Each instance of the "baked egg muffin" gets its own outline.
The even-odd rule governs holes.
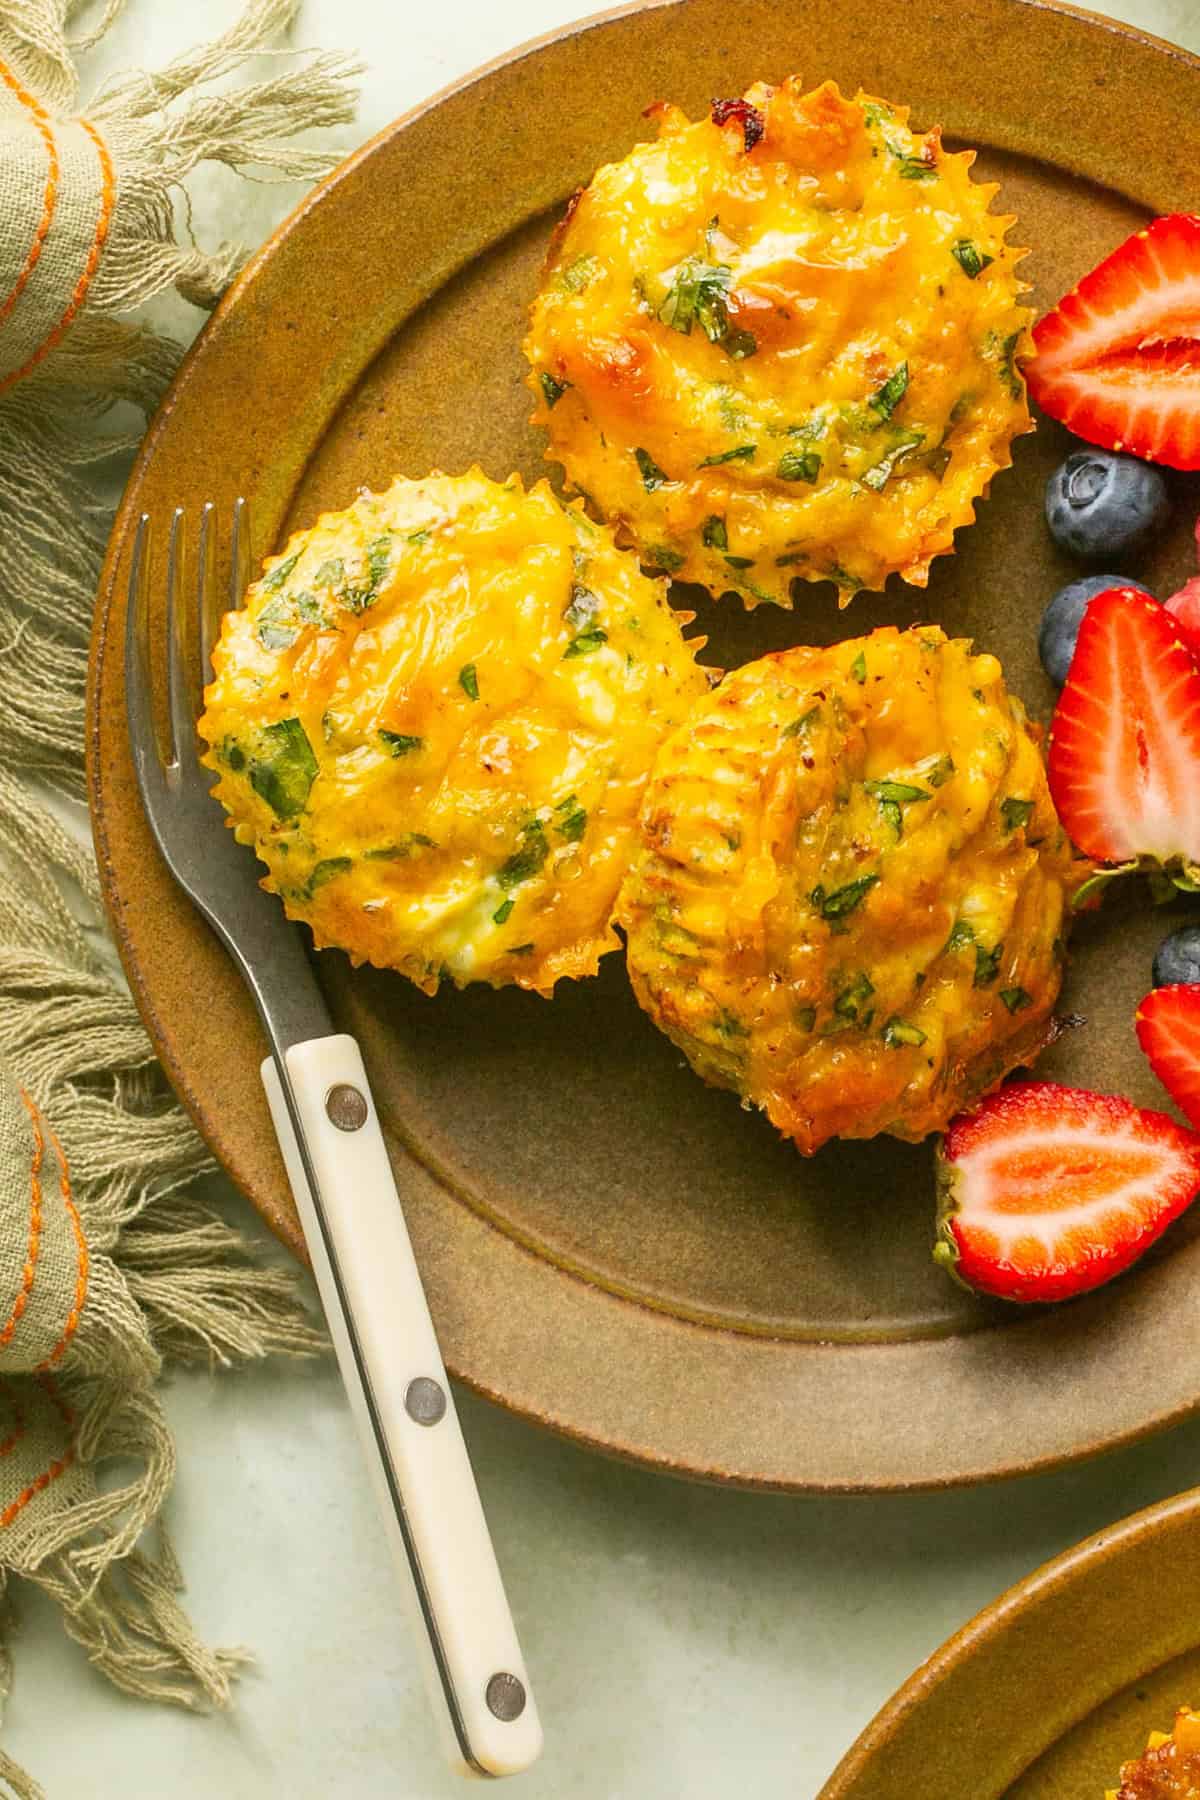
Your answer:
[[[1070,899],[1090,867],[1075,861],[1050,799],[1038,740],[993,657],[926,627],[771,654],[732,673],[664,744],[641,808],[641,841],[623,885],[617,916],[628,937],[628,966],[639,1002],[707,1082],[736,1091],[809,1154],[833,1137],[922,1139],[1036,1053],[1054,1032],[1051,1011],[1060,986]]]
[[[710,685],[666,600],[666,583],[649,578],[579,506],[564,506],[543,481],[527,493],[515,477],[501,487],[475,469],[462,476],[398,481],[293,536],[223,625],[201,725],[219,798],[241,843],[253,846],[289,916],[310,925],[317,947],[340,946],[353,960],[398,969],[431,994],[443,978],[550,991],[558,978],[595,973],[600,955],[617,945],[610,914],[635,840],[638,807],[657,747]]]
[[[880,589],[891,572],[920,587],[997,470],[1009,465],[1013,435],[1032,429],[1019,362],[1031,317],[1006,234],[1014,219],[988,212],[996,187],[971,181],[972,151],[946,153],[938,130],[912,132],[907,109],[861,93],[848,100],[831,81],[805,94],[793,78],[776,87],[759,84],[694,123],[671,104],[651,108],[660,136],[600,170],[573,202],[551,245],[525,346],[538,422],[550,433],[549,455],[647,564],[722,593],[788,605],[795,578],[836,582],[844,603],[858,588]]]
[[[1152,1732],[1143,1755],[1121,1768],[1119,1790],[1109,1790],[1106,1800],[1200,1800],[1200,1713],[1184,1708],[1178,1712],[1172,1733]]]

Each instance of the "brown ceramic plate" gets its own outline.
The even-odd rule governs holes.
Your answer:
[[[704,1089],[633,1004],[618,956],[595,981],[563,985],[555,1002],[489,989],[427,999],[401,979],[323,955],[319,972],[337,1022],[362,1041],[450,1368],[477,1390],[580,1440],[679,1474],[785,1489],[866,1490],[968,1482],[1078,1458],[1177,1418],[1200,1404],[1200,1335],[1182,1325],[1200,1303],[1200,1216],[1129,1279],[1085,1302],[1047,1315],[998,1310],[959,1294],[931,1264],[931,1151],[890,1142],[831,1146],[807,1163],[729,1095]],[[518,346],[547,235],[574,187],[645,132],[641,109],[666,94],[693,112],[760,77],[799,71],[913,103],[918,120],[982,147],[981,168],[1019,215],[1037,302],[1048,303],[1150,212],[1200,207],[1200,61],[1135,33],[1041,0],[972,0],[905,8],[900,28],[870,0],[664,0],[577,25],[492,67],[385,130],[300,208],[245,273],[195,346],[148,436],[120,511],[100,594],[90,701],[91,790],[96,841],[114,929],[135,994],[172,1081],[224,1165],[282,1237],[299,1251],[298,1228],[259,1085],[260,1029],[235,971],[157,859],[136,798],[125,738],[121,632],[131,527],[138,514],[252,493],[263,549],[366,484],[479,462],[495,477],[541,472]],[[831,588],[809,589],[795,614],[687,596],[725,665],[794,642],[932,617],[1001,654],[1016,689],[1043,715],[1052,699],[1034,656],[1044,600],[1073,572],[1047,545],[1041,488],[1064,443],[1048,426],[1019,455],[924,595],[897,585],[839,618]],[[1090,1021],[1042,1065],[1045,1073],[1162,1102],[1135,1046],[1131,1019],[1167,918],[1110,904],[1081,934],[1065,1000]],[[1188,521],[1200,507],[1196,484],[1179,483],[1178,523],[1140,572],[1164,593],[1193,570]]]
[[[1050,1563],[997,1600],[929,1659],[871,1723],[823,1789],[817,1800],[1061,1800],[1103,1800],[1124,1761],[1141,1753],[1151,1729],[1169,1730],[1179,1706],[1200,1704],[1200,1490],[1194,1490],[1102,1532]]]

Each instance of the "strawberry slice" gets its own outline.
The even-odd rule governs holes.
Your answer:
[[[1025,370],[1030,393],[1042,410],[1091,443],[1183,469],[1200,468],[1200,215],[1178,214],[1159,218],[1127,240],[1065,296],[1033,329],[1036,355]]]
[[[1155,988],[1139,1005],[1136,1016],[1136,1029],[1139,1042],[1154,1071],[1172,1099],[1193,1125],[1200,1127],[1200,985],[1180,984]]]
[[[1178,622],[1179,634],[1192,652],[1194,657],[1200,658],[1200,575],[1189,579],[1180,590],[1164,603],[1166,608]]]
[[[1118,586],[1094,596],[1084,614],[1067,680],[1052,719],[1048,756],[1049,786],[1063,826],[1081,852],[1099,861],[1129,865],[1141,859],[1181,873],[1190,886],[1200,866],[1200,672],[1172,614],[1144,593]]]
[[[1091,1290],[1129,1267],[1189,1204],[1200,1188],[1200,1138],[1165,1114],[1141,1109],[1126,1099],[1048,1083],[1012,1083],[951,1124],[940,1146],[938,1161],[939,1219],[935,1259],[973,1290],[1019,1303],[1061,1300]]]

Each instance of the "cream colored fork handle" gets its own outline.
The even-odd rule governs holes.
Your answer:
[[[275,1062],[267,1058],[262,1074],[342,1375],[370,1468],[393,1553],[412,1603],[425,1672],[450,1763],[466,1774],[509,1775],[531,1766],[542,1749],[540,1724],[357,1043],[347,1035],[336,1035],[293,1046],[286,1053],[287,1071],[317,1193],[312,1193]]]

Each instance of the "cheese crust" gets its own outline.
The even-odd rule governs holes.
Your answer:
[[[639,1002],[708,1082],[739,1092],[808,1154],[832,1137],[894,1136],[919,1141],[1034,1055],[1053,1032],[1051,1013],[1060,985],[1070,898],[1090,869],[1075,859],[1049,797],[1039,743],[995,658],[928,627],[773,654],[734,672],[663,747],[641,811],[641,844],[622,889],[617,919],[628,935],[628,964]]]
[[[298,533],[224,622],[201,726],[231,825],[268,867],[263,885],[280,896],[289,917],[307,922],[318,947],[339,946],[357,962],[398,969],[430,993],[441,981],[509,983],[547,993],[559,977],[594,974],[601,954],[617,946],[610,915],[635,838],[638,807],[658,744],[710,684],[657,582],[576,506],[564,506],[543,481],[527,493],[515,477],[501,487],[476,469],[462,476],[399,481]]]
[[[834,581],[844,603],[858,588],[879,589],[893,571],[921,587],[997,470],[1009,466],[1011,438],[1032,428],[1019,364],[1031,319],[1006,234],[1014,220],[988,212],[996,188],[971,181],[972,152],[946,153],[938,130],[911,132],[907,110],[861,93],[848,100],[831,81],[805,94],[795,78],[775,89],[762,83],[695,123],[669,104],[654,108],[660,137],[599,170],[575,201],[551,245],[525,346],[538,423],[550,433],[549,455],[648,564],[746,602],[790,604],[795,579]]]

